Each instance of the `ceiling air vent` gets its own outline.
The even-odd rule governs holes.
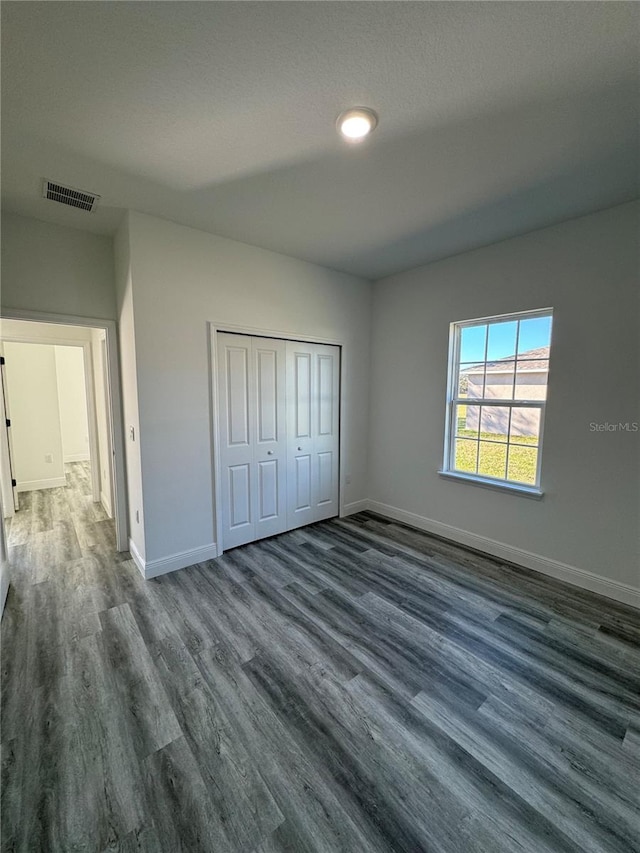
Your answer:
[[[100,196],[93,193],[66,186],[47,180],[44,180],[43,197],[50,200],[63,204],[90,212],[94,210],[100,198]]]

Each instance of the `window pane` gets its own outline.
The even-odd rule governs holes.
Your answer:
[[[509,408],[505,407],[486,406],[482,407],[480,425],[481,437],[495,441],[506,442],[509,428]]]
[[[486,399],[513,399],[513,394],[515,363],[514,361],[507,361],[503,362],[487,363],[484,393]]]
[[[535,486],[538,448],[521,447],[510,445],[507,477],[509,480]]]
[[[552,321],[550,316],[525,319],[520,321],[520,327],[518,345],[518,356],[528,351],[550,346],[551,329]]]
[[[456,434],[465,437],[469,437],[478,438],[480,415],[480,407],[475,405],[456,405]]]
[[[507,358],[514,358],[516,351],[516,336],[518,321],[507,321],[505,322],[493,323],[489,325],[488,338],[487,361],[492,361]]]
[[[477,399],[482,398],[484,390],[484,364],[479,365],[475,364],[461,364],[460,369],[458,385],[458,392],[459,396],[466,396]]]
[[[479,446],[478,469],[477,474],[503,479],[505,478],[507,455],[507,446],[483,441],[479,441]]]
[[[485,352],[487,325],[465,326],[460,331],[460,347],[459,362],[482,362],[485,358]]]
[[[477,458],[478,442],[473,440],[456,438],[455,443],[455,462],[454,464],[455,470],[470,473],[476,473],[477,469]]]
[[[548,359],[534,359],[530,360],[518,361],[516,367],[516,382],[515,395],[516,399],[525,400],[542,400],[546,399],[547,391],[548,369],[549,363]]]
[[[552,318],[550,308],[548,316],[538,316],[536,311],[453,324],[455,363],[450,364],[449,385],[454,398],[453,411],[448,409],[449,423],[446,459],[451,471],[473,474],[487,479],[534,486],[538,484],[537,469],[541,451],[541,427],[547,394]]]
[[[510,440],[520,444],[531,444],[535,445],[539,444],[540,424],[541,411],[536,408],[513,407],[511,417]]]

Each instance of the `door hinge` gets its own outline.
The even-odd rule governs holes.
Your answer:
[[[12,487],[17,487],[17,480],[12,478]]]
[[[6,427],[10,427],[11,425],[11,421],[10,419],[6,419]]]
[[[0,365],[4,365],[5,363],[5,358],[4,356],[0,356]]]

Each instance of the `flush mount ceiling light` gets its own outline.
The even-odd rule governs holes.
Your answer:
[[[362,140],[374,130],[378,122],[378,118],[375,112],[369,108],[361,107],[356,107],[341,113],[337,120],[337,129],[347,141],[354,142],[358,142]]]

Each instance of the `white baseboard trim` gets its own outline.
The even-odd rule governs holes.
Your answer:
[[[82,453],[78,454],[72,454],[63,456],[63,460],[64,464],[74,462],[89,461],[90,457],[88,453]]]
[[[344,505],[343,517],[360,512],[367,510],[370,502],[366,499],[358,501],[352,502]]]
[[[640,609],[640,589],[555,560],[466,531],[380,502],[369,500],[367,504],[370,511],[469,547],[514,564],[522,566],[623,603]]]
[[[43,489],[63,487],[66,486],[66,477],[60,477],[58,478],[54,478],[39,480],[19,482],[17,488],[18,492],[23,492]]]
[[[136,565],[145,579],[151,579],[192,565],[197,563],[216,558],[218,554],[218,549],[216,543],[183,552],[152,560],[146,560],[142,558],[133,542],[129,539],[129,550]]]
[[[128,543],[128,548],[133,560],[140,572],[144,579],[145,577],[145,560],[140,554],[131,538],[129,538]]]

